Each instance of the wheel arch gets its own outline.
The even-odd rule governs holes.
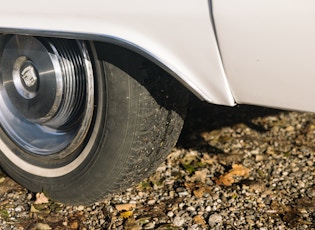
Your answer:
[[[231,105],[235,104],[224,70],[216,38],[211,8],[211,1],[203,0],[197,2],[187,0],[175,0],[171,1],[163,0],[156,2],[141,0],[127,1],[123,0],[109,1],[92,0],[84,2],[56,0],[56,3],[48,7],[40,0],[31,0],[27,2],[18,1],[18,5],[15,1],[8,2],[0,10],[0,33],[19,33],[32,35],[49,36],[90,40],[112,43],[125,47],[139,53],[157,64],[175,77],[199,97],[207,101],[218,104]]]

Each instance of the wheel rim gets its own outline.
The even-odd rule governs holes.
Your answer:
[[[50,155],[58,153],[69,155],[81,146],[87,134],[92,120],[94,104],[94,78],[90,58],[85,43],[81,41],[47,38],[37,38],[29,36],[20,36],[16,35],[8,39],[3,47],[0,67],[1,71],[0,82],[0,119],[1,125],[9,137],[20,147],[30,153],[41,155]]]

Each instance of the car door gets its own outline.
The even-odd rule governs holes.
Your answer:
[[[255,104],[274,107],[311,111],[315,112],[315,105],[313,101],[315,97],[315,25],[315,1],[309,0],[237,0],[213,0],[212,5],[212,11],[220,50],[226,74],[235,99],[239,103]]]

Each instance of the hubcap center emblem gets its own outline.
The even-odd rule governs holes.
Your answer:
[[[25,56],[19,56],[15,61],[13,65],[13,69],[12,73],[13,81],[16,91],[23,97],[26,99],[30,99],[34,98],[37,94],[39,88],[40,80],[40,76],[36,67],[31,60],[30,60]]]
[[[27,87],[31,87],[35,85],[37,81],[37,76],[35,68],[31,65],[27,65],[21,72],[21,78],[22,78],[24,83]]]

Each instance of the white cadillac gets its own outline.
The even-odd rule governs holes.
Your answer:
[[[87,204],[101,199],[111,192],[121,190],[147,176],[158,166],[175,143],[180,133],[190,92],[210,103],[232,106],[239,103],[315,112],[315,8],[315,0],[162,0],[92,0],[86,1],[62,0],[48,1],[26,0],[7,1],[0,7],[0,166],[14,179],[32,191],[43,191],[53,199],[70,204]]]

